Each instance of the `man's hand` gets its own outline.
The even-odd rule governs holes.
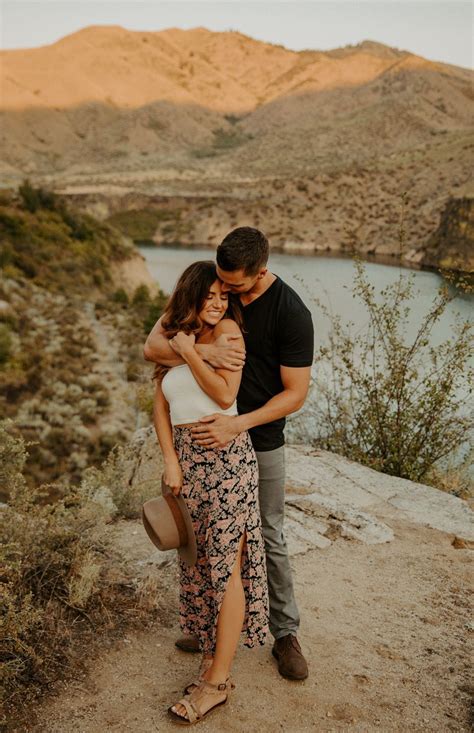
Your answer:
[[[213,367],[216,369],[227,369],[231,371],[238,371],[243,368],[245,361],[245,350],[242,344],[241,335],[222,334],[211,344],[200,344],[198,345],[202,358]]]
[[[238,416],[221,415],[219,412],[205,417],[200,420],[201,425],[197,425],[191,428],[193,438],[199,445],[209,448],[222,448],[237,436],[241,431],[238,426]]]

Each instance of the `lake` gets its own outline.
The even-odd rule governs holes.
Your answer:
[[[269,269],[279,276],[297,292],[313,313],[317,346],[326,338],[330,324],[312,299],[317,297],[345,322],[351,319],[357,329],[363,327],[367,320],[367,314],[364,305],[352,297],[351,288],[354,272],[354,264],[351,259],[334,257],[273,254],[269,262]],[[397,280],[401,271],[404,277],[414,277],[416,297],[412,308],[407,339],[413,338],[421,318],[428,310],[443,279],[437,273],[419,270],[411,270],[396,266],[367,262],[365,266],[369,282],[379,291],[388,284]],[[140,247],[140,251],[146,259],[150,272],[165,292],[171,292],[179,275],[192,262],[202,259],[213,259],[213,251],[209,249],[193,249]],[[456,312],[464,319],[472,318],[474,313],[474,296],[462,294],[446,310],[433,332],[433,345],[440,343],[452,333]]]

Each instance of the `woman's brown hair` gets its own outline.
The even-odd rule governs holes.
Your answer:
[[[188,266],[178,280],[174,290],[168,301],[161,319],[161,324],[166,338],[172,338],[180,331],[198,336],[204,325],[199,316],[212,285],[218,279],[215,262],[210,261],[198,261]],[[242,315],[238,298],[229,292],[228,297],[228,307],[224,317],[234,319],[242,329],[243,323]],[[162,379],[168,368],[157,365],[153,378]]]

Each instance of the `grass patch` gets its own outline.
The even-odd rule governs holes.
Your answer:
[[[137,246],[145,245],[154,245],[153,238],[157,230],[163,222],[171,222],[175,223],[179,221],[181,216],[181,209],[168,209],[144,208],[118,212],[107,219],[107,222],[118,230],[123,234],[131,238]]]
[[[222,153],[228,152],[241,146],[253,138],[253,135],[242,132],[238,130],[225,130],[221,127],[213,130],[214,139],[211,147],[195,149],[191,151],[191,155],[196,158],[204,158],[213,157]]]

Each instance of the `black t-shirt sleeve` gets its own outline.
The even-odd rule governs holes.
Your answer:
[[[310,311],[303,304],[301,307],[285,309],[280,319],[279,350],[279,362],[281,366],[296,367],[302,367],[309,366],[313,363],[314,347],[314,330]]]

